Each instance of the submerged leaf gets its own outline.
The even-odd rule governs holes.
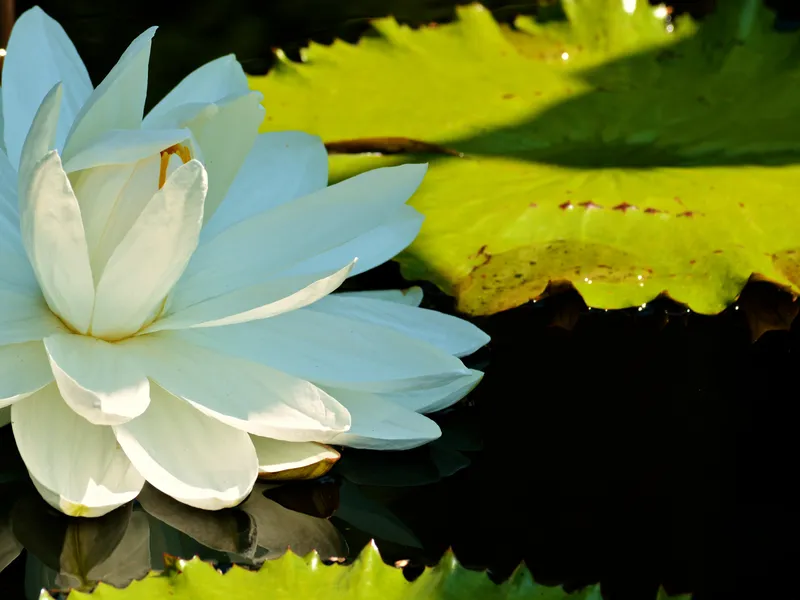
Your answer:
[[[401,569],[384,564],[375,546],[371,544],[365,547],[354,564],[347,566],[336,565],[326,566],[315,552],[303,558],[291,552],[276,560],[265,562],[258,571],[250,571],[234,566],[224,575],[199,559],[171,561],[173,567],[162,573],[152,572],[145,580],[134,582],[124,591],[101,583],[91,595],[74,591],[68,596],[69,600],[79,600],[83,598],[133,600],[158,598],[189,599],[268,598],[272,600],[287,600],[301,598],[325,598],[329,600],[343,600],[357,598],[364,600],[437,600],[471,598],[486,600],[601,600],[600,586],[596,585],[568,593],[561,586],[549,587],[535,583],[527,568],[519,567],[509,580],[499,585],[492,582],[484,572],[472,571],[462,567],[449,551],[436,567],[426,569],[413,583],[406,580]],[[667,600],[667,594],[660,589],[657,600]],[[672,600],[689,600],[687,595]],[[51,598],[45,593],[41,598]]]
[[[570,282],[590,307],[617,308],[641,305],[664,293],[700,313],[717,313],[734,301],[752,274],[800,293],[800,251],[795,230],[800,218],[800,206],[792,199],[800,185],[800,33],[775,33],[772,14],[757,0],[732,0],[718,3],[718,10],[698,25],[684,16],[671,23],[663,8],[617,0],[563,0],[568,21],[540,23],[520,17],[512,30],[503,28],[480,6],[460,8],[456,22],[414,31],[388,18],[375,22],[378,37],[365,37],[357,44],[310,45],[304,65],[282,60],[270,74],[249,81],[266,96],[267,114],[262,130],[298,129],[319,135],[326,141],[401,137],[464,153],[464,158],[434,153],[330,156],[334,181],[367,169],[405,162],[430,162],[429,174],[410,203],[427,216],[419,237],[398,259],[407,279],[429,279],[457,298],[460,311],[487,315],[540,297],[550,282]]]

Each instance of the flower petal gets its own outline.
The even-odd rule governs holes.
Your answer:
[[[144,483],[142,476],[134,469],[122,450],[117,445],[111,428],[91,424],[69,408],[60,396],[56,384],[51,384],[25,400],[12,405],[12,426],[17,446],[38,490],[49,504],[68,515],[93,517],[103,515],[135,498]]]
[[[354,259],[350,264],[332,273],[310,276],[300,276],[266,281],[259,285],[233,291],[185,308],[180,306],[180,295],[178,289],[174,300],[175,304],[165,316],[146,329],[145,333],[169,329],[181,329],[197,327],[217,327],[267,318],[312,304],[335,290],[344,282],[356,262]]]
[[[470,370],[469,374],[460,377],[443,385],[427,387],[416,389],[382,393],[378,395],[383,399],[396,404],[408,410],[425,414],[443,410],[451,406],[463,398],[474,389],[483,377],[483,373],[475,370]],[[326,386],[327,391],[334,397],[354,392],[345,388]]]
[[[256,435],[291,441],[324,441],[337,433],[347,430],[350,424],[349,414],[342,406],[327,394],[312,384],[263,365],[234,358],[185,342],[180,332],[161,332],[134,338],[127,344],[134,350],[149,376],[169,392],[187,401],[204,413],[232,426]]]
[[[152,126],[154,122],[182,104],[201,103],[214,103],[228,96],[246,94],[249,90],[246,75],[234,55],[230,54],[211,61],[200,67],[188,75],[159,102],[153,107],[144,120],[144,126]]]
[[[421,287],[417,286],[413,286],[405,289],[372,290],[353,292],[339,292],[336,296],[351,297],[359,297],[370,298],[403,304],[417,307],[421,304],[423,297],[423,291]]]
[[[0,345],[42,340],[46,336],[65,330],[64,325],[52,314],[39,290],[20,290],[8,285],[2,279],[3,275],[8,275],[8,268],[7,257],[1,257],[0,262],[6,263],[0,271],[0,321]]]
[[[107,339],[121,338],[137,331],[156,316],[167,294],[184,271],[197,244],[202,223],[203,205],[207,189],[207,177],[203,166],[195,159],[178,168],[154,196],[114,251],[107,263],[98,284],[92,326],[93,335]]]
[[[340,453],[328,446],[313,442],[288,442],[257,436],[251,436],[258,457],[259,469],[259,477],[275,480],[310,479],[322,476],[340,459]]]
[[[427,342],[448,353],[459,357],[471,354],[489,342],[489,336],[468,321],[436,311],[409,306],[398,303],[364,297],[352,296],[330,295],[318,301],[308,309],[349,319],[364,321],[392,329],[408,336]]]
[[[112,344],[92,337],[68,334],[56,334],[45,339],[44,343],[55,379],[64,401],[75,411],[90,422],[99,425],[112,425],[122,423],[141,415],[150,403],[150,384],[138,364],[127,353],[124,344]]]
[[[264,211],[325,188],[328,180],[328,160],[327,151],[320,137],[297,131],[283,131],[259,134],[252,148],[230,187],[223,202],[212,218],[207,220],[202,236],[209,239],[230,227]]]
[[[307,307],[263,320],[219,328],[185,330],[179,333],[183,338],[228,354],[264,364],[301,378],[321,384],[366,391],[389,392],[442,385],[469,373],[460,360],[426,342],[409,337],[385,327],[311,310]]]
[[[22,148],[18,173],[22,191],[28,185],[32,171],[49,151],[54,149],[56,141],[56,134],[63,87],[58,82],[45,96],[36,112]]]
[[[337,399],[351,412],[352,424],[350,430],[335,437],[331,443],[358,448],[385,450],[402,450],[417,447],[440,437],[441,431],[438,425],[427,417],[406,409],[399,405],[385,400],[376,394],[346,390],[337,390]]]
[[[258,473],[258,459],[249,435],[204,414],[155,384],[151,390],[152,401],[147,411],[137,419],[114,427],[117,440],[136,469],[157,489],[187,505],[208,510],[217,510],[239,504],[251,491]]]
[[[106,77],[91,94],[83,105],[73,123],[66,141],[63,153],[64,159],[67,163],[79,152],[94,142],[109,130],[118,129],[140,129],[145,101],[151,42],[157,27],[151,27],[139,36],[132,42]]]
[[[301,198],[266,211],[228,228],[211,239],[205,238],[195,254],[181,283],[181,292],[193,302],[215,296],[225,291],[261,282],[271,275],[285,271],[294,264],[342,244],[383,223],[402,206],[419,185],[427,166],[407,164],[370,171]]]
[[[51,310],[77,331],[83,333],[87,331],[91,318],[94,300],[94,288],[86,240],[79,206],[57,152],[51,151],[34,169],[20,201],[20,219],[24,245],[43,293]]]
[[[410,206],[403,205],[384,223],[345,243],[295,265],[288,270],[287,274],[296,274],[321,271],[330,268],[330,265],[340,264],[346,257],[359,256],[359,261],[351,276],[365,272],[388,261],[410,245],[419,232],[424,219],[423,215]]]
[[[95,168],[100,166],[130,163],[152,156],[169,147],[185,141],[191,137],[191,132],[187,129],[167,129],[153,130],[116,129],[106,131],[97,137],[94,142],[72,155],[70,159],[64,163],[64,170],[69,173],[84,169]]]
[[[39,342],[29,342],[25,343],[0,346],[0,407],[5,407],[29,396],[51,382],[53,378],[43,344]]]
[[[55,84],[62,82],[64,90],[57,132],[57,146],[61,147],[76,116],[93,89],[88,73],[74,46],[60,25],[37,6],[21,14],[14,25],[8,44],[3,66],[3,79],[2,94],[5,146],[11,164],[16,167],[19,163],[23,145],[36,112],[46,94]]]

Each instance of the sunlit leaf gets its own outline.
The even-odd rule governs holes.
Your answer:
[[[436,567],[428,568],[415,582],[408,582],[400,569],[384,564],[375,545],[367,545],[352,566],[325,565],[315,553],[302,558],[291,552],[279,559],[267,562],[257,571],[250,571],[235,566],[223,575],[212,566],[196,558],[188,561],[177,560],[163,573],[154,573],[122,590],[100,584],[92,594],[72,592],[68,600],[87,598],[98,600],[148,600],[160,598],[201,600],[267,598],[271,600],[295,600],[299,598],[324,598],[328,600],[460,600],[466,598],[478,598],[485,600],[601,600],[599,584],[569,593],[558,587],[548,587],[535,583],[527,569],[521,566],[506,583],[496,585],[482,572],[468,570],[460,566],[452,553],[447,553]],[[667,600],[668,596],[661,589],[656,600]],[[680,600],[689,600],[687,595]]]
[[[665,8],[616,0],[563,0],[569,21],[538,23],[529,18],[517,18],[515,30],[503,28],[480,5],[459,9],[457,22],[414,30],[386,18],[375,23],[376,36],[366,36],[357,44],[310,45],[303,65],[283,59],[268,76],[251,78],[251,85],[264,93],[267,112],[263,130],[302,129],[339,148],[377,139],[405,138],[464,153],[464,157],[422,152],[406,143],[407,154],[331,155],[331,178],[337,180],[363,170],[403,162],[430,162],[429,174],[410,203],[427,216],[419,237],[398,259],[407,279],[429,279],[457,298],[460,311],[488,315],[540,296],[550,281],[571,282],[590,306],[608,308],[638,306],[663,293],[701,313],[717,313],[733,302],[753,273],[800,293],[800,243],[797,238],[800,206],[794,199],[800,184],[800,34],[773,31],[774,15],[757,0],[719,1],[717,11],[698,24],[682,17],[670,23]]]

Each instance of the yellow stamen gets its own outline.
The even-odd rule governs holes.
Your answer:
[[[192,159],[189,148],[182,144],[176,144],[167,148],[160,153],[160,162],[159,183],[158,188],[161,189],[166,182],[167,170],[171,155],[178,154],[184,165]]]

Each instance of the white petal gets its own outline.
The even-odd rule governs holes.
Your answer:
[[[425,342],[406,336],[387,328],[303,308],[267,319],[219,328],[185,330],[180,333],[185,338],[229,354],[265,364],[304,379],[326,385],[379,392],[390,392],[442,385],[469,373],[460,360]]]
[[[349,297],[361,297],[398,303],[417,307],[421,304],[423,297],[423,291],[421,287],[417,286],[413,286],[405,289],[373,290],[353,292],[341,292],[337,293],[338,296]]]
[[[152,400],[150,407],[141,417],[114,428],[117,440],[134,466],[154,487],[185,504],[207,510],[216,510],[237,505],[250,493],[258,475],[258,460],[253,446],[247,434],[203,414],[182,400],[154,385],[151,390]]]
[[[81,109],[70,130],[63,152],[64,160],[68,161],[79,152],[97,140],[100,136],[113,129],[137,129],[141,127],[147,84],[148,67],[152,38],[157,28],[151,27],[139,36],[132,42],[106,77],[92,93]]]
[[[443,385],[427,387],[423,387],[419,389],[382,393],[378,395],[383,399],[401,406],[408,410],[421,413],[431,413],[442,410],[451,406],[463,398],[477,386],[483,376],[482,371],[470,370],[469,374],[465,375]],[[341,389],[329,386],[325,388],[335,397],[354,392],[345,388]]]
[[[144,126],[151,126],[154,120],[164,116],[173,109],[183,104],[198,103],[214,103],[233,94],[239,95],[247,93],[249,89],[246,76],[235,56],[231,54],[216,59],[200,67],[188,75],[155,106],[144,119]]]
[[[217,209],[251,149],[258,134],[258,128],[264,117],[264,110],[260,103],[263,96],[258,92],[251,93],[210,105],[189,121],[179,124],[191,131],[202,152],[205,166],[209,174],[209,188],[205,209],[205,218],[206,222]]]
[[[21,248],[19,229],[19,207],[17,191],[18,185],[18,176],[16,170],[11,165],[5,153],[0,149],[0,253]]]
[[[11,407],[7,406],[0,409],[0,427],[3,427],[11,423]]]
[[[181,332],[161,332],[135,338],[128,343],[135,349],[149,377],[171,393],[189,402],[203,412],[229,425],[256,435],[291,441],[324,441],[337,433],[347,430],[350,424],[349,414],[340,404],[316,386],[266,366],[226,356],[186,342],[182,339]]]
[[[324,461],[335,462],[340,458],[340,454],[330,447],[314,442],[288,442],[257,436],[251,436],[258,457],[259,473],[263,474],[276,473],[283,471],[302,468]]]
[[[92,326],[93,335],[110,339],[120,338],[135,332],[156,316],[166,296],[185,269],[197,245],[202,224],[203,204],[207,189],[206,172],[198,161],[192,160],[177,170],[153,197],[111,256],[98,283]]]
[[[181,329],[197,327],[216,327],[267,318],[312,304],[335,290],[344,282],[356,261],[354,260],[347,266],[331,273],[321,275],[303,276],[272,280],[225,294],[185,308],[181,307],[180,289],[176,289],[173,306],[165,316],[146,329],[145,333],[169,329]]]
[[[184,142],[191,137],[191,132],[186,129],[134,130],[118,129],[106,131],[97,137],[93,143],[74,154],[64,165],[65,171],[70,172],[101,166],[134,162],[157,154],[161,151],[173,145]]]
[[[32,173],[37,164],[43,159],[48,152],[54,149],[56,141],[56,134],[63,87],[59,82],[46,94],[34,117],[30,129],[23,145],[18,172],[21,195],[25,194],[25,188],[28,184]]]
[[[60,148],[76,116],[93,90],[88,73],[74,46],[60,25],[37,7],[33,7],[21,15],[14,24],[8,44],[3,66],[3,84],[2,89],[5,144],[10,162],[16,167],[19,163],[22,147],[36,112],[47,92],[60,81],[64,88],[57,134],[57,143]]]
[[[72,409],[90,422],[99,425],[112,425],[122,423],[142,414],[150,403],[149,382],[139,366],[126,351],[125,344],[111,344],[92,337],[68,334],[58,334],[46,338],[44,342],[55,379],[64,400]]]
[[[88,329],[94,302],[94,288],[87,247],[79,206],[57,152],[51,151],[34,169],[24,197],[20,199],[20,219],[24,245],[44,295],[51,310],[77,331],[83,333]]]
[[[407,200],[421,182],[426,166],[411,164],[369,171],[304,197],[263,212],[228,228],[212,239],[205,239],[195,254],[181,284],[182,292],[192,299],[205,299],[286,270],[294,264],[342,244],[383,223]]]
[[[64,326],[51,312],[38,289],[32,291],[7,288],[5,282],[0,280],[0,328],[0,345],[40,340],[49,335],[65,330]],[[5,262],[5,257],[0,257],[0,261]],[[0,277],[6,273],[0,273]]]
[[[321,299],[308,309],[350,319],[364,321],[392,329],[406,335],[429,343],[452,355],[460,357],[471,354],[489,342],[489,336],[468,321],[436,311],[359,296],[331,295]]]
[[[204,228],[203,237],[210,239],[229,227],[269,209],[325,188],[328,181],[328,162],[327,151],[320,137],[297,131],[283,131],[260,134],[230,187],[225,199]]]
[[[53,377],[49,367],[44,347],[41,342],[30,342],[26,343],[0,346],[0,407],[6,407],[34,393],[52,381]]]
[[[351,412],[352,424],[350,430],[337,436],[331,443],[358,448],[388,450],[402,450],[417,447],[440,437],[442,432],[435,422],[424,416],[388,401],[375,394],[344,390],[337,390],[337,399]]]
[[[144,480],[118,446],[111,428],[91,424],[69,408],[60,396],[56,384],[51,384],[27,399],[12,406],[12,427],[17,445],[24,462],[44,499],[57,509],[71,516],[100,516],[132,500],[144,484]]]
[[[358,256],[360,261],[350,276],[357,275],[382,264],[391,259],[411,244],[419,232],[425,217],[412,207],[404,205],[397,210],[386,222],[339,246],[308,259],[290,268],[286,273],[295,274],[320,271],[331,267],[328,265],[339,264],[347,256]]]

